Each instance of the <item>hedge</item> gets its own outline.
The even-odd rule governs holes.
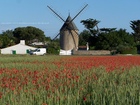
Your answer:
[[[120,54],[137,54],[137,47],[128,47],[130,48],[126,48],[120,49]]]

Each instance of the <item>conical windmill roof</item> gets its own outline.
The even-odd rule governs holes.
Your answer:
[[[78,30],[78,29],[73,21],[71,23],[72,18],[69,16],[71,15],[69,15],[66,20],[62,27],[61,27],[60,31],[65,30],[65,28],[71,30]],[[70,23],[69,24],[69,22],[70,22]]]

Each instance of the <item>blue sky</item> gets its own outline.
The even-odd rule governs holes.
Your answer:
[[[53,14],[47,7],[47,5],[48,5],[56,11],[62,18],[66,19],[69,13],[70,13],[71,17],[73,17],[83,8],[85,4],[88,4],[88,6],[74,21],[80,32],[85,29],[81,22],[79,21],[91,18],[95,19],[100,21],[99,26],[99,28],[115,28],[119,29],[121,28],[125,29],[129,32],[132,32],[132,29],[130,27],[130,21],[135,20],[140,20],[140,0],[0,0],[0,32],[5,31],[9,29],[13,29],[17,27],[21,27],[32,26],[39,28],[44,31],[46,36],[55,37],[55,35],[59,33],[59,30],[63,24],[63,21]]]

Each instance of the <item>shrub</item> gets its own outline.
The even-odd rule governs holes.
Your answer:
[[[119,46],[118,51],[120,54],[137,54],[137,47],[125,46]]]
[[[48,47],[47,52],[49,54],[57,54],[55,55],[59,54],[59,49],[57,49],[53,47]]]

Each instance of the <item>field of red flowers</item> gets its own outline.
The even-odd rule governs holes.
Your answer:
[[[140,98],[140,56],[28,56],[30,55],[22,56],[1,56],[0,63],[0,105],[138,105],[140,101],[139,96]]]

